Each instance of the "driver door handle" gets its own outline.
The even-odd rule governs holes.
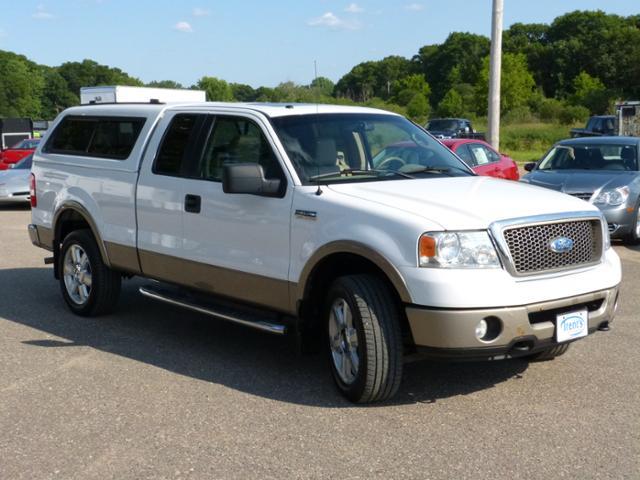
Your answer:
[[[185,197],[184,208],[186,212],[199,214],[201,211],[201,197],[197,195],[187,194]]]

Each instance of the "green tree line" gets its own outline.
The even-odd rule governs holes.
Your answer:
[[[504,34],[502,85],[502,108],[505,120],[526,121],[533,119],[569,123],[584,120],[588,115],[609,112],[617,99],[640,99],[640,15],[625,17],[597,11],[577,11],[558,17],[550,24],[513,24]],[[393,55],[377,61],[366,61],[355,66],[335,84],[329,78],[319,77],[306,86],[286,81],[273,88],[230,83],[213,76],[202,77],[197,83],[187,87],[205,90],[211,101],[249,101],[363,104],[399,112],[421,122],[429,116],[486,116],[489,75],[490,38],[470,33],[454,32],[441,44],[425,45],[411,58]],[[56,67],[39,65],[20,55],[0,50],[0,116],[28,116],[34,118],[51,119],[65,108],[79,103],[79,91],[81,86],[115,85],[145,86],[143,82],[117,68],[101,65],[91,60],[68,62]],[[146,83],[152,87],[185,88],[171,79]]]

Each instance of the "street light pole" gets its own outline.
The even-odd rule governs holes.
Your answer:
[[[489,104],[489,124],[488,128],[489,142],[495,150],[499,150],[500,138],[500,101],[501,79],[502,55],[502,38],[503,24],[504,0],[493,0],[492,31],[490,62]]]

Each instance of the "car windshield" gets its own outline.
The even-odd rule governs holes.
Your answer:
[[[313,115],[287,116],[271,119],[285,149],[303,184],[328,183],[340,183],[358,181],[387,180],[433,176],[467,176],[473,174],[451,151],[435,140],[423,130],[401,116],[380,114],[317,114]]]
[[[430,131],[453,131],[459,128],[459,124],[458,120],[446,119],[440,119],[436,120],[432,120],[427,123],[426,129]]]
[[[20,142],[12,147],[10,148],[13,149],[34,149],[38,146],[39,140],[35,139],[25,139]]]
[[[33,155],[28,155],[15,164],[14,169],[31,169],[32,165],[32,163]]]
[[[553,148],[545,157],[538,166],[538,170],[595,170],[618,171],[638,171],[638,158],[636,146],[630,145],[596,144],[581,144],[579,145],[560,145]]]

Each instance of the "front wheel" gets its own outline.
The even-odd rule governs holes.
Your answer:
[[[328,351],[331,368],[335,382],[340,391],[351,401],[359,403],[380,402],[390,398],[398,391],[402,374],[402,340],[399,309],[389,291],[389,287],[379,278],[369,275],[352,275],[338,278],[332,285],[327,296],[324,313],[328,343]]]
[[[75,313],[82,316],[96,316],[108,313],[114,308],[119,296],[121,285],[121,278],[120,274],[110,269],[104,264],[97,245],[92,234],[87,230],[79,230],[71,233],[64,239],[61,249],[59,259],[60,285],[63,297],[70,309]]]

